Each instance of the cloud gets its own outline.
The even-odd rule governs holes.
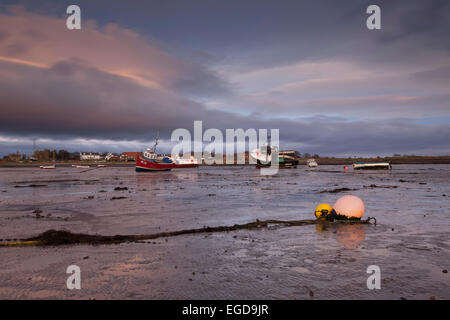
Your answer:
[[[302,152],[336,155],[411,153],[449,153],[449,123],[431,124],[418,123],[410,120],[448,115],[449,101],[448,86],[450,65],[444,45],[435,44],[425,51],[421,60],[416,52],[404,63],[397,64],[397,50],[408,49],[419,32],[419,45],[425,41],[419,31],[404,30],[396,35],[403,44],[375,36],[365,49],[366,41],[359,31],[350,31],[346,20],[337,29],[337,40],[326,34],[342,16],[349,15],[352,24],[358,11],[345,6],[339,9],[336,17],[330,8],[324,14],[328,19],[323,27],[316,24],[315,20],[302,11],[308,30],[294,30],[269,46],[264,41],[267,54],[256,54],[253,66],[236,74],[239,63],[229,69],[193,61],[180,54],[170,54],[157,40],[115,24],[98,27],[94,21],[84,21],[82,31],[67,31],[64,19],[46,16],[15,8],[7,14],[0,14],[0,139],[0,152],[29,147],[31,138],[38,138],[51,146],[66,146],[70,151],[87,150],[115,151],[126,146],[137,148],[149,143],[158,131],[165,140],[175,128],[192,129],[193,120],[203,120],[203,128],[279,128],[283,147],[294,147]],[[374,42],[384,43],[386,61],[382,61],[380,52],[367,56],[370,50],[375,50]],[[262,45],[256,40],[243,47],[242,58]],[[285,44],[296,34],[305,40],[301,48]],[[346,31],[350,40],[349,46],[339,43]],[[325,6],[311,7],[314,16]],[[164,143],[162,150],[168,151],[168,144]],[[281,19],[281,29],[288,28]],[[355,52],[355,45],[364,46]],[[248,29],[241,37],[248,37]],[[363,65],[371,58],[373,63]],[[426,30],[427,36],[434,30]],[[388,16],[386,24],[393,18]],[[413,61],[424,61],[414,65]],[[288,57],[284,54],[291,49]]]
[[[162,88],[174,90],[193,95],[215,95],[226,94],[229,90],[228,85],[206,66],[195,62],[190,62],[174,56],[161,49],[156,42],[129,29],[123,28],[116,24],[110,23],[101,28],[97,27],[94,21],[87,20],[83,22],[82,30],[68,30],[65,25],[65,19],[50,17],[29,12],[21,7],[14,6],[9,8],[9,14],[0,14],[0,60],[16,59],[16,63],[35,64],[49,67],[63,60],[76,60],[83,64],[92,66],[102,71],[132,79],[142,85],[155,88]]]
[[[381,71],[372,66],[362,67],[339,61],[312,62],[300,63],[287,67],[278,67],[258,70],[247,73],[235,75],[230,75],[230,81],[237,83],[237,87],[243,88],[240,95],[224,97],[208,102],[208,106],[212,109],[225,110],[253,113],[263,113],[267,116],[277,116],[304,117],[316,115],[333,115],[354,119],[364,119],[368,120],[404,118],[417,119],[427,117],[448,117],[450,113],[450,97],[448,90],[450,79],[450,58],[446,64],[439,68],[430,68],[423,64],[417,66],[408,71],[398,72]]]
[[[275,116],[304,117],[321,114],[362,119],[380,119],[438,117],[450,116],[450,99],[448,93],[450,70],[450,47],[446,30],[450,30],[450,3],[446,1],[382,1],[378,3],[382,11],[382,30],[370,31],[365,26],[365,10],[371,1],[316,1],[312,3],[299,1],[281,6],[273,6],[273,13],[263,6],[256,14],[245,13],[249,24],[259,15],[267,17],[267,24],[259,28],[249,46],[239,46],[240,53],[231,63],[217,67],[238,89],[240,95],[215,99],[207,104],[213,109],[238,111],[242,113],[263,113]],[[258,37],[266,36],[264,41]]]
[[[280,129],[280,142],[281,149],[294,149],[298,151],[330,156],[388,156],[395,153],[423,155],[445,155],[450,153],[450,145],[448,139],[450,135],[450,124],[420,124],[405,120],[371,122],[363,121],[346,121],[342,119],[320,117],[300,120],[277,119],[273,120],[236,118],[232,128],[269,128]],[[136,137],[110,139],[94,138],[41,138],[36,141],[39,148],[64,149],[71,151],[87,151],[116,152],[141,150],[152,145],[155,132],[148,132],[144,139]],[[32,137],[8,135],[10,136],[0,136],[0,150],[5,154],[18,151],[32,153]],[[205,119],[203,126],[203,132],[207,129],[213,127],[221,129],[225,140],[225,129],[230,123],[228,118],[223,124],[213,119]],[[166,135],[166,139],[162,139],[159,148],[159,152],[170,153],[173,144]],[[186,122],[184,127],[193,132],[192,128]],[[204,146],[209,143],[205,141]]]
[[[447,137],[450,133],[450,124],[423,125],[404,120],[396,120],[394,121],[378,121],[374,122],[360,121],[302,121],[295,133],[296,141],[292,138],[286,140],[286,145],[297,146],[299,150],[324,155],[351,156],[356,155],[391,155],[395,153],[410,154],[449,154],[450,144]],[[289,129],[285,134],[294,134]]]
[[[93,21],[84,21],[82,31],[68,31],[65,26],[65,20],[41,15],[29,12],[20,7],[10,7],[10,14],[0,14],[0,133],[31,135],[45,137],[55,136],[71,138],[76,137],[130,139],[148,139],[149,131],[160,131],[164,134],[202,117],[204,107],[193,100],[197,97],[229,95],[229,85],[207,66],[185,60],[167,53],[149,38],[112,24],[99,29]],[[211,117],[223,118],[222,112],[212,112]]]
[[[166,133],[202,117],[203,107],[199,104],[163,89],[145,87],[126,78],[101,71],[95,68],[71,61],[62,61],[47,69],[20,65],[21,70],[26,69],[26,77],[0,77],[0,99],[2,107],[0,111],[0,130],[4,133],[18,133],[32,135],[59,135],[71,137],[142,138],[151,131],[159,130]],[[221,117],[221,112],[211,112],[211,116]],[[5,68],[7,74],[10,68]]]

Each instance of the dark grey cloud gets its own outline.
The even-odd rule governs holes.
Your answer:
[[[195,51],[203,51],[221,58],[223,62],[239,68],[258,68],[289,64],[305,60],[320,60],[339,57],[357,63],[377,63],[381,65],[406,64],[416,63],[424,58],[424,53],[432,56],[444,54],[448,56],[449,45],[448,37],[450,9],[450,3],[446,0],[379,0],[375,2],[368,0],[348,0],[344,1],[326,0],[285,0],[281,2],[272,0],[220,1],[190,0],[168,1],[162,0],[125,2],[118,0],[80,0],[76,3],[83,9],[87,19],[93,19],[101,25],[113,22],[138,31],[165,44],[174,54],[185,55]],[[70,2],[46,0],[32,2],[5,0],[5,4],[17,4],[24,3],[30,9],[63,18],[65,9]],[[382,10],[382,30],[374,31],[367,30],[365,23],[367,17],[366,8],[373,3],[379,5]]]
[[[62,61],[47,69],[19,66],[19,70],[27,69],[26,76],[12,78],[0,77],[0,132],[7,133],[48,136],[55,135],[64,135],[68,137],[90,137],[124,139],[148,138],[149,131],[159,130],[166,133],[189,122],[201,117],[204,109],[201,105],[165,90],[144,87],[120,76],[112,75],[82,64],[69,61]],[[221,112],[215,112],[216,117],[221,117]]]
[[[164,91],[143,87],[127,79],[102,72],[93,68],[67,61],[58,63],[49,69],[30,68],[26,78],[6,81],[2,78],[0,88],[0,135],[7,137],[21,137],[24,142],[18,144],[13,142],[0,147],[5,152],[19,148],[29,149],[31,138],[57,139],[59,143],[53,143],[54,147],[64,145],[62,141],[67,140],[66,147],[74,151],[78,148],[92,149],[99,148],[99,143],[88,139],[130,140],[131,146],[150,141],[159,130],[163,139],[169,139],[171,131],[179,127],[192,130],[193,120],[203,120],[203,129],[216,128],[223,130],[227,128],[279,128],[282,144],[286,146],[296,146],[300,151],[332,155],[407,153],[421,149],[439,152],[450,149],[448,138],[450,131],[450,124],[430,125],[415,124],[409,121],[376,122],[360,121],[351,122],[334,118],[322,117],[299,120],[275,119],[266,119],[256,116],[245,117],[223,112],[207,110],[202,105]],[[83,143],[72,142],[78,138],[86,139]],[[112,142],[106,149],[116,151]]]
[[[378,155],[384,156],[396,153],[407,154],[417,154],[421,155],[432,154],[443,155],[449,153],[450,147],[450,143],[448,139],[450,132],[450,124],[445,124],[423,125],[404,120],[395,120],[397,121],[381,122],[355,121],[350,122],[346,121],[338,122],[327,121],[319,122],[303,122],[300,127],[303,129],[297,131],[297,137],[301,137],[304,131],[306,137],[300,142],[286,140],[286,145],[298,146],[310,153],[317,153],[323,155],[338,155],[342,156],[365,155],[369,155],[373,156]]]

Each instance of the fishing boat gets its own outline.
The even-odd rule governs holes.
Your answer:
[[[188,159],[178,156],[178,155],[170,159],[175,163],[175,168],[194,168],[198,167],[200,161],[192,156]]]
[[[356,170],[388,170],[393,168],[389,162],[371,163],[358,162],[353,164],[353,169]]]
[[[318,163],[314,160],[316,159],[308,159],[306,163],[306,165],[310,168],[317,167],[318,165]]]
[[[54,165],[44,165],[39,167],[42,169],[54,169],[57,167]]]
[[[156,147],[158,143],[158,138],[156,138],[153,149],[147,148],[143,155],[138,155],[136,161],[136,172],[160,171],[169,171],[177,165],[168,157],[161,157],[157,155],[156,151]]]
[[[259,148],[254,150],[250,152],[250,156],[256,161],[256,168],[269,167],[270,168],[273,156],[277,152],[277,148],[273,147],[268,144],[265,144]],[[278,168],[296,168],[299,162],[294,156],[287,155],[280,152],[278,156]]]

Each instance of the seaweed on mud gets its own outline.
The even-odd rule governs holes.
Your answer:
[[[127,197],[121,196],[119,197],[113,197],[109,200],[116,200],[127,199]]]
[[[319,193],[336,193],[350,191],[355,191],[359,189],[354,189],[343,187],[345,188],[339,188],[328,190],[324,190]]]
[[[339,188],[327,190],[320,191],[320,193],[337,193],[351,191],[356,191],[360,189],[354,188],[350,188],[342,187],[344,188]],[[373,184],[369,185],[363,187],[365,188],[388,188],[393,189],[398,188],[398,186],[392,185],[386,185],[384,186]]]
[[[205,227],[198,229],[187,229],[169,232],[170,231],[152,234],[132,235],[117,235],[111,236],[97,235],[93,235],[78,233],[72,233],[68,231],[60,230],[49,230],[35,237],[21,240],[17,245],[21,243],[32,243],[36,245],[51,246],[81,244],[115,244],[127,242],[135,242],[160,238],[164,238],[182,235],[191,234],[222,232],[226,232],[247,229],[254,229],[267,228],[271,225],[276,225],[288,227],[291,226],[300,226],[318,224],[343,223],[360,224],[369,224],[373,219],[376,226],[376,218],[369,217],[365,220],[351,220],[353,219],[340,220],[335,222],[322,219],[312,220],[293,220],[289,221],[277,220],[267,220],[261,221],[257,219],[256,221],[244,224],[237,224],[230,226]],[[9,245],[0,243],[0,246],[7,246]]]
[[[17,185],[13,187],[16,188],[32,188],[43,187],[47,187],[47,185],[41,184],[31,184],[29,185]]]
[[[389,185],[381,186],[374,184],[372,184],[368,186],[364,186],[364,188],[390,188],[394,189],[399,187],[395,185]]]
[[[19,181],[13,182],[18,184],[33,183],[51,183],[76,182],[81,182],[85,181],[90,182],[97,182],[101,180],[97,179],[91,179],[87,180],[75,179],[51,179],[47,180],[43,180],[25,181]]]

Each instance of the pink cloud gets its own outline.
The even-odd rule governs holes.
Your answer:
[[[195,82],[201,83],[198,79],[207,78],[211,80],[215,75],[204,66],[185,61],[166,52],[153,40],[134,31],[111,23],[101,28],[92,20],[82,20],[82,30],[67,30],[65,18],[49,17],[29,12],[19,6],[11,6],[7,14],[0,14],[0,60],[44,67],[50,67],[61,60],[73,60],[111,74],[122,76],[147,87],[170,89],[190,81],[195,87]],[[220,86],[220,80],[212,79],[217,81]]]

